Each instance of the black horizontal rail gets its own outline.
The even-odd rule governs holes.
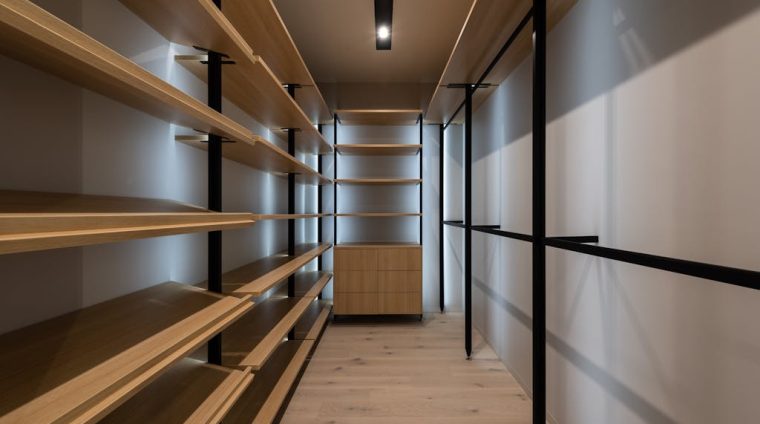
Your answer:
[[[520,34],[530,21],[533,15],[533,9],[532,7],[523,18],[516,28],[484,71],[478,80],[474,85],[476,89],[488,86],[483,84],[484,81],[495,67]],[[459,106],[444,125],[444,130],[448,128],[448,127],[465,105],[465,100],[463,100]]]
[[[463,221],[443,221],[443,224],[446,225],[453,226],[465,229],[467,228]]]
[[[686,260],[624,250],[606,247],[583,244],[568,238],[547,238],[546,242],[548,246],[590,255],[667,271],[752,289],[760,290],[760,272]]]
[[[472,231],[476,231],[513,239],[531,242],[533,241],[533,236],[528,234],[524,234],[501,230],[497,228],[500,226],[482,225],[477,225],[472,227]]]

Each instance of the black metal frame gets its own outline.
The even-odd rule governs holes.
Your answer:
[[[419,211],[420,215],[419,220],[419,242],[421,246],[423,243],[423,219],[422,215],[423,211],[423,147],[422,147],[424,138],[423,131],[423,115],[419,114],[419,142],[420,146],[419,155],[419,176],[420,180],[419,189]]]
[[[444,251],[444,244],[443,240],[444,230],[444,158],[445,151],[444,146],[444,137],[445,129],[443,124],[439,124],[439,218],[440,220],[439,227],[439,304],[440,312],[443,313],[445,309],[445,297],[444,290],[445,286],[444,273],[444,263],[443,259]]]
[[[337,234],[338,210],[337,188],[338,170],[337,150],[335,147],[337,144],[338,118],[337,114],[333,113],[333,167],[334,171],[333,194],[333,241],[334,245],[338,244]]]

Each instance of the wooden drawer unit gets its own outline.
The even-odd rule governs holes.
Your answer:
[[[335,246],[334,296],[334,310],[336,315],[414,314],[422,314],[422,247],[417,245],[381,244],[351,244]]]

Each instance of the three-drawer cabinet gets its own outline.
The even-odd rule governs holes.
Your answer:
[[[410,314],[417,315],[422,314],[422,246],[415,244],[345,244],[334,247],[334,314],[339,315],[357,315]]]

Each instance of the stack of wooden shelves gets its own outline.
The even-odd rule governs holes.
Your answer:
[[[341,125],[362,126],[399,126],[420,125],[419,144],[341,144],[335,143],[335,159],[337,164],[339,156],[395,157],[419,155],[419,178],[335,178],[335,185],[388,186],[419,185],[419,210],[415,212],[409,211],[383,211],[335,212],[335,218],[390,218],[419,217],[420,237],[418,243],[384,242],[380,241],[355,243],[343,242],[336,244],[334,267],[335,276],[334,293],[335,315],[422,315],[421,287],[422,283],[422,123],[421,110],[339,110],[335,112]],[[336,200],[338,192],[336,187]]]
[[[330,248],[331,243],[297,245],[291,254],[279,253],[223,274],[221,292],[171,282],[145,289],[0,336],[0,422],[219,422],[233,410],[232,421],[272,422],[327,322],[331,306],[317,298],[332,276],[328,272],[300,270]],[[171,41],[225,54],[235,65],[224,65],[224,95],[272,131],[297,131],[292,151],[286,151],[163,80],[27,0],[10,0],[0,3],[0,52],[173,124],[224,138],[223,156],[256,169],[294,176],[294,182],[322,187],[333,182],[295,157],[295,152],[320,155],[333,151],[314,124],[330,119],[330,113],[274,8],[269,1],[225,1],[240,19],[241,32],[208,0],[121,1]],[[229,230],[253,225],[257,219],[318,219],[331,214],[317,213],[285,214],[222,213],[170,201],[70,194],[2,191],[0,195],[0,254],[77,246],[175,234]],[[196,350],[221,334],[222,364],[209,364],[194,358]],[[206,135],[178,136],[177,141],[205,150],[208,145]],[[178,60],[199,77],[206,80],[205,68],[197,58]],[[282,84],[300,85],[307,94],[296,102]],[[276,292],[290,279],[293,291],[285,297]],[[253,22],[266,22],[265,30]]]

